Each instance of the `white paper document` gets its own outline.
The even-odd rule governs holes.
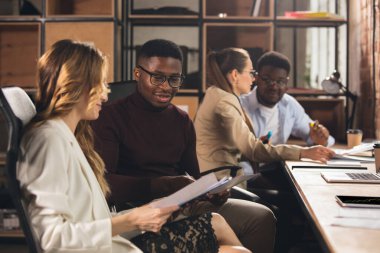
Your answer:
[[[373,150],[373,143],[364,143],[349,149],[333,149],[336,154],[337,157],[340,157],[346,155],[354,155],[363,152]]]
[[[364,152],[373,150],[373,143],[364,143],[349,149],[333,149],[336,154],[332,160],[333,162],[335,159],[337,164],[339,160],[350,161],[358,161],[363,163],[370,162],[375,162],[374,157],[364,156],[356,155]]]
[[[234,186],[239,184],[252,178],[253,178],[254,175],[252,174],[248,174],[250,175],[240,175],[233,178],[230,178],[223,183],[213,189],[208,192],[211,194],[216,194],[224,191],[233,187]]]
[[[236,185],[253,177],[253,175],[247,175],[237,176],[233,178],[229,178],[225,177],[218,181],[214,173],[211,173],[204,176],[174,193],[168,196],[153,202],[150,204],[156,207],[161,208],[176,205],[182,205],[194,199],[207,193],[216,194],[228,189],[235,185]]]
[[[152,202],[151,205],[159,208],[171,206],[176,205],[181,205],[191,200],[208,192],[208,189],[212,186],[218,184],[218,181],[214,173],[211,173],[204,176],[192,183],[186,186],[180,190],[172,194],[157,201]]]

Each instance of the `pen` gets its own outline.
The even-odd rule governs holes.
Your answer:
[[[272,135],[272,131],[268,131],[267,135],[260,138],[263,144],[268,144],[269,143],[269,139],[270,139]]]
[[[195,180],[194,177],[189,174],[185,171],[185,176],[191,179]]]
[[[312,128],[317,129],[319,126],[319,121],[317,120],[313,122],[311,122],[309,123]]]

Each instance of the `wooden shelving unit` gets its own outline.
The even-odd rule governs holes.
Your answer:
[[[92,42],[109,57],[110,66],[108,76],[110,82],[120,80],[121,74],[120,64],[121,46],[121,34],[123,30],[121,19],[121,0],[41,0],[34,1],[36,9],[41,12],[34,15],[30,15],[0,16],[0,87],[14,85],[22,87],[32,92],[35,86],[36,64],[38,58],[56,41],[62,39],[72,39]]]
[[[290,18],[282,16],[278,16],[277,18],[276,16],[277,26],[296,27],[338,27],[344,24],[347,24],[347,20],[344,18],[332,18],[324,19],[318,18],[320,19],[312,18]]]
[[[24,234],[22,230],[11,230],[7,231],[0,231],[0,237],[15,238],[23,238],[24,236]]]
[[[159,11],[166,6],[149,5],[145,6],[148,10],[146,14],[141,14],[141,8],[137,15],[134,8],[136,4],[135,0],[128,0],[129,7],[126,13],[126,17],[125,21],[128,27],[127,36],[125,43],[127,50],[126,56],[129,60],[126,61],[127,71],[124,75],[125,79],[130,79],[135,59],[134,47],[139,43],[136,38],[140,38],[141,34],[136,34],[136,29],[152,27],[152,31],[165,27],[170,27],[178,36],[172,40],[182,46],[180,29],[186,27],[193,27],[197,28],[199,41],[197,47],[199,53],[198,58],[198,83],[185,83],[185,88],[180,91],[181,95],[192,93],[197,94],[201,98],[205,90],[206,74],[207,71],[205,66],[207,53],[211,50],[215,50],[227,47],[242,47],[248,50],[254,63],[260,57],[263,52],[270,50],[278,50],[276,46],[276,31],[280,28],[300,29],[328,27],[336,28],[347,24],[347,19],[338,16],[330,18],[306,18],[300,19],[284,17],[278,10],[278,6],[284,3],[273,0],[260,0],[261,4],[257,16],[252,16],[254,8],[252,5],[255,1],[247,0],[238,0],[234,1],[226,0],[194,0],[195,11],[195,15],[175,15],[159,13],[155,13],[154,10]],[[152,38],[158,34],[152,32]],[[292,8],[297,8],[295,1]],[[298,56],[292,54],[292,59]],[[298,67],[294,63],[293,68]],[[294,11],[294,9],[289,9],[288,11]],[[140,7],[143,5],[139,2]]]
[[[254,8],[252,0],[237,0],[233,1],[219,0],[202,0],[203,8],[203,18],[215,18],[221,16],[228,19],[245,19],[258,20],[268,18],[273,18],[274,12],[274,0],[263,0],[261,3],[258,15],[256,16],[252,16],[253,8]]]
[[[273,50],[273,43],[267,43],[273,41],[273,24],[268,22],[258,23],[236,23],[228,22],[218,23],[205,22],[203,28],[203,52],[202,63],[203,67],[202,76],[202,88],[204,92],[206,88],[206,75],[207,71],[206,66],[206,62],[207,54],[212,50],[219,50],[228,47],[236,47],[245,48],[250,53],[251,57],[254,61],[260,56],[256,54],[261,54],[265,51]]]
[[[8,22],[4,23],[0,22],[0,84],[15,85],[22,87],[29,87],[34,83],[36,70],[36,60],[40,54],[40,46],[41,27],[39,23],[33,22]]]
[[[159,6],[160,1],[145,5],[137,0],[129,0],[124,22],[128,28],[124,43],[126,61],[123,76],[126,80],[132,78],[132,71],[135,64],[136,47],[149,39],[158,38],[170,39],[182,46],[193,47],[193,52],[198,58],[195,69],[191,74],[196,77],[185,81],[177,96],[197,100],[201,100],[204,94],[206,85],[206,55],[211,50],[217,50],[227,47],[241,47],[246,49],[250,54],[254,64],[263,53],[270,50],[282,51],[277,39],[283,39],[278,33],[282,28],[289,30],[290,40],[284,42],[290,47],[297,48],[297,31],[303,31],[310,28],[330,28],[335,29],[335,66],[338,67],[338,47],[342,47],[339,43],[338,29],[349,24],[345,17],[349,11],[342,14],[338,7],[339,0],[334,1],[337,13],[332,13],[331,17],[325,18],[289,18],[284,16],[286,11],[307,10],[303,9],[307,4],[303,2],[291,1],[262,0],[256,16],[252,16],[254,8],[252,0],[193,0],[193,5],[187,9],[195,13],[178,15],[160,12],[168,6]],[[306,105],[309,97],[312,104],[310,111],[314,110],[318,103],[314,98],[320,96],[327,97],[327,102],[336,113],[344,103],[344,97],[335,98],[321,90],[308,90],[306,91],[296,91],[296,95]],[[283,51],[290,58],[292,66],[291,80],[296,88],[298,82],[302,81],[294,73],[301,70],[297,69],[298,50],[294,49],[289,55]],[[188,36],[180,31],[190,27],[194,28],[193,37]],[[191,62],[185,62],[187,75]],[[178,2],[178,10],[183,9],[183,3]],[[189,104],[189,101],[182,100],[181,103]],[[140,8],[136,13],[135,9],[136,5]],[[334,127],[342,128],[339,123]],[[199,107],[192,103],[191,107]],[[165,33],[168,29],[173,32]]]
[[[107,0],[108,1],[100,0],[77,0],[73,1],[63,0],[47,0],[46,3],[46,17],[61,17],[65,16],[78,17],[109,17],[113,18],[115,15],[115,2]]]
[[[114,42],[115,33],[114,28],[114,23],[107,21],[96,21],[88,22],[80,21],[82,22],[74,21],[66,21],[64,22],[46,22],[45,27],[45,47],[48,48],[58,40],[67,38],[71,38],[76,40],[89,41],[93,42],[100,50],[108,56],[110,65],[110,70],[114,70],[115,55],[114,53],[115,49]],[[114,73],[115,72],[111,71],[107,74],[110,82],[114,80]],[[63,30],[66,33],[62,33]]]

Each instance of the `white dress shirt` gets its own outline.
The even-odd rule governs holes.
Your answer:
[[[277,103],[279,116],[278,119],[279,127],[278,138],[270,140],[272,145],[284,144],[287,142],[290,135],[300,138],[306,141],[309,146],[314,144],[309,135],[310,131],[309,124],[312,120],[305,112],[305,111],[295,98],[285,93],[281,100]],[[240,99],[243,107],[253,123],[255,135],[260,137],[268,133],[268,127],[265,122],[265,118],[261,109],[262,107],[257,99],[257,87],[248,94],[241,96]],[[335,143],[335,139],[331,136],[329,136],[327,146],[331,146]]]

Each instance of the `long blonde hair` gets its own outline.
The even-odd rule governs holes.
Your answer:
[[[40,124],[49,119],[67,115],[79,101],[82,95],[89,91],[89,107],[94,106],[99,95],[103,90],[103,83],[106,79],[108,63],[106,58],[93,44],[68,40],[60,40],[53,45],[38,61],[37,84],[38,88],[36,98],[36,105],[37,113],[31,123],[32,127]],[[87,159],[105,195],[109,195],[110,189],[105,178],[105,165],[101,158],[94,149],[94,141],[93,132],[88,121],[83,120],[79,122],[75,132],[75,136]]]

